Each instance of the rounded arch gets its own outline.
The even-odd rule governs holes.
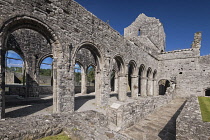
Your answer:
[[[53,57],[48,55],[45,55],[47,56],[41,58],[40,60],[42,61],[38,62],[38,66],[39,66],[37,70],[38,74],[37,75],[37,80],[40,87],[40,85],[44,86],[42,85],[47,86],[53,86]]]
[[[3,39],[3,46],[5,46],[6,41],[7,43],[8,35],[16,30],[23,28],[31,29],[36,31],[43,35],[48,41],[49,43],[53,43],[53,42],[57,41],[57,37],[56,37],[54,32],[53,31],[48,25],[34,17],[29,16],[25,15],[20,15],[9,19],[3,24],[0,30],[0,33]]]
[[[139,68],[139,76],[144,77],[146,77],[146,68],[144,64],[141,64]]]
[[[170,81],[166,79],[161,79],[161,81],[160,79],[158,83],[159,89],[159,95],[165,95],[167,88],[170,87]]]
[[[95,71],[96,67],[96,65],[92,63],[90,64],[88,64],[86,70],[86,74],[87,72],[89,67],[93,67]]]
[[[153,73],[153,79],[156,80],[157,78],[157,70],[155,69]]]
[[[53,58],[53,54],[51,52],[50,54],[42,55],[44,56],[40,57],[39,61],[38,59],[37,67],[40,68],[41,64],[45,58],[46,59],[48,57],[49,57]]]
[[[125,62],[122,56],[118,54],[119,55],[116,55],[113,57],[111,66],[118,72],[122,74],[125,74],[125,63],[123,62]],[[116,62],[117,67],[115,69],[114,66],[115,64],[114,63]]]
[[[149,67],[147,71],[147,76],[148,78],[152,78],[153,74],[152,76],[152,69]]]
[[[81,68],[82,69],[85,71],[84,65],[79,61],[76,60],[75,62],[75,66],[77,63]]]
[[[61,44],[57,37],[55,33],[47,24],[40,20],[34,17],[25,15],[16,15],[18,16],[8,18],[2,25],[0,29],[0,36],[2,47],[2,51],[4,54],[7,49],[8,49],[7,44],[9,37],[13,32],[19,29],[30,29],[39,33],[44,37],[51,46],[52,48],[52,52],[54,53],[59,50],[53,50],[56,49],[61,49]],[[59,91],[57,85],[57,75],[56,75],[53,80],[53,112],[59,112],[62,110],[59,105],[58,99]],[[28,97],[30,96],[29,91],[31,94],[31,91],[32,91],[32,96],[37,96],[38,92],[37,91],[38,88],[36,87],[38,86],[36,76],[34,75],[33,79],[30,80],[37,84],[33,84],[32,82],[27,82],[30,83],[32,85],[33,89],[30,91],[28,87],[30,87],[31,86],[27,86],[25,96]],[[58,60],[56,57],[56,64],[57,62],[57,61],[61,61],[60,56]],[[2,69],[4,72],[5,67],[6,66],[2,65]],[[5,78],[3,78],[2,81],[3,84],[5,82]],[[4,92],[5,91],[5,87],[3,86],[2,88]],[[28,67],[28,65],[29,64],[25,63],[26,67]],[[29,75],[27,75],[28,79],[30,79]],[[58,55],[63,55],[63,53],[62,53]],[[38,65],[34,65],[35,67]],[[37,72],[33,73],[36,74],[36,73]]]
[[[133,60],[131,60],[128,65],[129,65],[132,70],[132,75],[137,75],[138,73],[137,69],[137,65],[135,61]]]
[[[104,59],[103,60],[103,56],[101,52],[97,46],[97,45],[94,44],[94,43],[87,41],[84,42],[79,45],[78,45],[73,54],[72,61],[73,59],[73,63],[76,59],[76,55],[80,49],[84,48],[89,50],[93,56],[96,62],[97,68],[99,68],[100,70],[101,66],[101,65]]]

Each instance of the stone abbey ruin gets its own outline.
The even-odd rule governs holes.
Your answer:
[[[174,101],[174,105],[179,100],[183,100],[174,112],[177,118],[172,124],[168,123],[163,130],[157,136],[162,139],[166,138],[171,139],[208,139],[210,135],[207,130],[210,130],[209,124],[202,122],[199,112],[197,101],[194,96],[209,96],[210,86],[210,55],[204,56],[200,56],[201,39],[201,32],[195,33],[193,42],[189,49],[178,50],[167,52],[165,50],[165,34],[163,26],[159,20],[153,17],[148,17],[144,14],[140,14],[131,25],[124,29],[124,36],[121,35],[106,23],[99,19],[76,2],[72,0],[0,0],[0,44],[1,48],[0,63],[0,119],[0,139],[35,139],[59,133],[65,130],[69,135],[83,139],[95,139],[99,140],[110,139],[134,139],[129,133],[136,131],[127,129],[136,124],[142,122],[146,117],[155,112],[162,107],[161,111],[163,117],[165,112],[175,107],[163,107],[168,105]],[[53,96],[53,114],[45,116],[40,116],[5,119],[5,105],[7,93],[12,90],[16,94],[20,95],[26,98],[35,97],[39,97],[43,92],[47,92]],[[75,85],[75,64],[79,64],[81,71],[81,84],[79,87],[82,95],[87,95],[88,91],[94,92],[94,103],[98,108],[106,110],[103,113],[95,111],[90,111],[79,112],[75,111],[75,93],[78,89]],[[23,67],[24,85],[9,85],[7,80],[10,77],[6,69],[6,53],[9,51],[14,51],[22,58],[24,63]],[[43,60],[48,57],[53,58],[51,80],[51,87],[40,87],[40,66]],[[87,88],[87,70],[91,65],[94,69],[95,74],[94,86]],[[142,133],[141,137],[135,139],[153,139],[147,132]],[[167,130],[173,125],[173,133]],[[118,100],[111,102],[113,96]],[[185,104],[183,99],[189,99]],[[16,127],[22,129],[17,131]]]

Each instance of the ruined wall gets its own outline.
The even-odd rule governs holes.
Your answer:
[[[209,130],[210,128],[210,123],[208,122],[203,122],[199,105],[198,98],[196,97],[190,97],[192,98],[188,99],[183,109],[178,117],[176,121],[176,139],[179,140],[187,139],[200,140],[206,140],[210,138]]]
[[[133,125],[143,119],[148,115],[154,111],[158,108],[171,101],[174,93],[170,93],[170,94],[162,96],[140,98],[135,101],[127,103],[114,103],[109,107],[107,115],[108,115],[109,119],[109,127],[113,130],[118,131],[121,129],[127,128]]]
[[[14,1],[8,0],[4,1],[1,1],[0,6],[1,15],[0,19],[1,33],[0,39],[3,46],[1,46],[4,52],[6,48],[6,38],[12,33],[12,35],[17,37],[22,35],[17,35],[19,30],[23,31],[23,28],[28,28],[40,33],[43,37],[39,40],[45,39],[50,44],[49,47],[52,47],[52,50],[48,50],[48,53],[52,53],[54,60],[53,72],[54,84],[53,88],[54,94],[54,99],[55,109],[57,112],[66,111],[73,111],[74,105],[74,65],[76,58],[76,54],[82,45],[91,44],[88,49],[90,50],[98,56],[100,60],[100,68],[97,70],[100,75],[100,83],[99,87],[101,87],[100,104],[106,105],[108,102],[109,94],[111,89],[109,75],[111,70],[110,69],[113,59],[117,55],[122,57],[124,67],[127,74],[127,66],[130,61],[134,60],[139,68],[140,64],[145,64],[146,68],[151,67],[152,71],[157,68],[157,58],[148,54],[144,49],[127,40],[107,24],[99,19],[91,13],[74,1],[70,0],[55,1],[53,0],[18,0]],[[38,45],[36,50],[29,48],[34,45],[23,44],[21,51],[25,59],[34,61],[31,63],[36,63],[36,58],[39,58],[46,49],[41,50],[38,48],[48,48],[48,46],[43,47]],[[31,85],[36,88],[36,76],[35,78],[36,68],[29,66],[30,62],[27,62],[29,76],[32,80]],[[2,63],[1,72],[4,76],[4,66]],[[23,41],[25,37],[17,39]],[[30,54],[26,58],[25,53]],[[128,81],[124,80],[124,85]],[[0,104],[4,104],[2,100]],[[28,51],[24,52],[26,48]],[[3,64],[3,57],[1,60]],[[30,34],[24,34],[25,36]],[[24,29],[24,31],[28,29]]]
[[[131,25],[124,29],[124,34],[125,38],[134,42],[140,47],[147,51],[147,52],[155,54],[158,52],[161,52],[165,50],[165,34],[162,23],[157,19],[153,17],[148,17],[144,14],[140,14],[136,19]]]
[[[24,96],[40,96],[38,95],[39,75],[39,70],[41,61],[43,58],[52,54],[52,48],[49,44],[45,37],[39,33],[33,30],[29,29],[18,29],[11,33],[9,36],[6,49],[8,50],[12,50],[19,54],[22,58],[24,62],[24,66],[26,74],[26,86],[27,94]]]
[[[192,47],[188,49],[179,50],[168,52],[162,52],[159,56],[160,61],[159,66],[160,74],[158,78],[159,80],[162,79],[166,79],[170,80],[173,76],[176,80],[176,95],[179,96],[184,97],[188,97],[191,95],[204,96],[205,94],[205,89],[209,88],[210,82],[209,77],[210,79],[210,69],[209,64],[210,56],[200,56],[201,38],[201,34],[202,33],[198,32],[194,34],[194,40],[192,44]]]

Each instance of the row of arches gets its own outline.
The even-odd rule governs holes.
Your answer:
[[[110,83],[110,92],[108,93],[116,93],[117,95],[119,100],[122,101],[126,100],[127,95],[132,97],[135,98],[139,96],[151,96],[164,95],[163,91],[165,92],[166,90],[161,91],[161,93],[158,92],[157,71],[158,70],[153,70],[150,67],[146,68],[144,64],[140,65],[140,67],[137,67],[137,63],[133,60],[132,59],[126,67],[124,60],[120,55],[116,55],[113,59],[108,61],[109,65],[107,63],[108,68],[106,68],[106,70],[110,70],[110,73],[108,78]],[[99,65],[104,65],[104,63],[101,63],[96,60],[100,60],[103,58],[100,58],[99,52],[98,50],[96,54],[93,50],[97,50],[98,49],[91,45],[88,47],[81,47],[88,49],[94,57],[94,58],[98,58],[100,59],[95,59],[97,65],[93,67],[96,68],[100,69]],[[86,88],[83,86],[87,84],[81,83],[81,93],[87,93],[82,91]],[[100,75],[95,71],[95,79],[99,79],[101,79]],[[96,81],[95,85],[96,83],[95,91],[98,91],[97,90],[97,84],[101,85],[101,82],[102,81],[98,80],[98,84]],[[81,78],[84,72],[85,73],[86,73],[84,69],[85,68],[82,68],[81,73]],[[131,95],[130,95],[126,93],[130,91]],[[96,92],[96,99],[98,93]],[[93,47],[95,49],[89,49]],[[85,80],[80,80],[83,81],[87,81]],[[99,74],[101,71],[98,72]],[[101,90],[99,87],[98,89]]]
[[[38,93],[38,88],[37,79],[39,79],[37,75],[40,73],[40,66],[47,67],[45,66],[51,65],[51,85],[53,85],[53,111],[56,112],[74,111],[74,87],[75,83],[74,68],[77,58],[78,52],[82,49],[87,49],[93,57],[94,64],[94,73],[95,99],[97,104],[102,105],[108,105],[109,95],[112,89],[117,92],[119,101],[123,101],[126,100],[128,84],[130,87],[132,97],[145,96],[151,96],[156,94],[156,83],[157,71],[150,68],[146,68],[143,64],[138,69],[136,62],[133,60],[126,66],[125,62],[122,56],[118,55],[114,56],[112,60],[104,54],[106,50],[106,48],[100,49],[100,45],[96,45],[91,42],[85,41],[81,43],[77,42],[80,45],[75,45],[74,48],[67,46],[62,46],[62,44],[56,35],[50,27],[44,23],[32,17],[23,16],[19,17],[15,17],[5,22],[0,31],[0,38],[2,47],[1,50],[1,71],[2,75],[1,84],[2,89],[0,95],[4,99],[5,87],[5,78],[4,76],[6,67],[5,66],[5,53],[11,48],[16,48],[20,53],[18,54],[22,57],[24,64],[21,65],[27,69],[22,70],[24,77],[27,88],[27,97]],[[50,53],[54,63],[49,63],[44,60]],[[16,35],[17,39],[21,42],[15,42],[15,40],[9,40],[11,35]],[[1,117],[3,116],[4,112],[4,102],[3,100],[2,104]],[[31,35],[32,36],[29,40],[21,41]],[[30,44],[34,39],[36,43],[41,42],[38,44]],[[26,61],[32,61],[31,65]],[[19,35],[16,31],[20,31]],[[38,40],[37,40],[40,36],[42,37]]]

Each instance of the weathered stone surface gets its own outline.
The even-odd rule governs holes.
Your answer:
[[[77,113],[71,114],[67,113],[47,115],[43,115],[30,117],[26,117],[11,119],[1,120],[0,123],[1,126],[5,126],[0,128],[0,139],[16,140],[29,139],[37,139],[45,136],[54,135],[59,133],[63,131],[70,135],[71,137],[75,137],[81,139],[89,140],[90,139],[104,140],[109,139],[120,139],[125,140],[129,139],[121,134],[120,134],[107,128],[108,122],[108,118],[102,114],[92,111],[88,111],[81,113]]]
[[[121,103],[121,106],[117,108],[113,108],[112,105],[108,110],[107,115],[109,116],[110,128],[111,128],[118,131],[118,130],[126,128],[133,125],[143,119],[149,114],[151,113],[158,108],[166,104],[172,100],[172,95],[166,95],[164,96],[152,97],[148,97],[140,98],[135,101],[127,103]]]
[[[110,74],[115,71],[115,80],[114,90],[117,94],[121,106],[109,109],[109,121],[114,124],[114,128],[119,129],[130,126],[139,120],[140,116],[143,117],[152,112],[157,107],[168,102],[174,97],[189,97],[191,94],[196,95],[205,95],[205,91],[209,86],[210,73],[209,64],[210,56],[200,56],[201,38],[201,33],[196,33],[192,44],[192,48],[168,52],[164,52],[165,48],[165,35],[163,26],[158,19],[141,14],[137,18],[132,24],[125,29],[125,36],[122,36],[109,25],[98,18],[76,2],[72,0],[0,0],[0,67],[0,118],[4,118],[5,106],[5,54],[7,50],[14,50],[23,58],[26,72],[26,87],[25,96],[39,96],[39,75],[39,66],[41,62],[46,56],[53,56],[53,109],[55,113],[64,112],[74,112],[75,91],[74,78],[74,67],[77,62],[83,66],[84,73],[89,65],[93,65],[95,69],[95,93],[96,103],[100,106],[108,106],[111,89]],[[15,132],[15,128],[11,128],[14,133],[9,136],[9,126],[6,126],[2,132],[11,139],[21,137],[34,137],[30,134],[36,133],[34,129],[28,136],[28,131],[23,130],[20,135]],[[158,95],[158,82],[163,79],[170,81],[170,87],[166,91],[165,96],[151,97]],[[93,131],[94,127],[90,130],[95,134],[89,136],[101,136],[102,138],[115,136],[117,140],[118,136],[110,132],[103,134]],[[125,103],[128,98],[127,96],[128,84],[133,99],[137,98],[136,102]],[[54,132],[60,131],[60,124],[49,125]],[[41,126],[46,124],[42,121],[29,122],[33,127],[37,123]],[[50,136],[53,132],[46,127],[46,134]],[[86,131],[79,131],[81,136],[84,137]],[[29,121],[20,118],[20,124]],[[152,96],[138,99],[138,95],[145,96]],[[57,121],[63,117],[58,116],[55,120]],[[40,128],[39,135],[43,134]],[[82,92],[87,90],[83,87]],[[170,94],[171,89],[174,93]],[[76,130],[75,135],[78,135]],[[74,123],[81,123],[76,121]],[[66,116],[67,118],[72,115]]]
[[[198,101],[198,98],[196,97],[190,97],[192,98],[188,99],[186,104],[182,111],[177,119],[176,124],[176,139],[179,140],[189,139],[198,140],[203,139],[201,140],[209,139],[210,137],[209,130],[210,132],[210,123],[208,122],[203,122]]]
[[[185,99],[175,99],[170,102],[156,109],[156,110],[145,117],[144,118],[140,118],[142,119],[134,125],[130,127],[124,129],[119,132],[123,134],[124,134],[127,136],[131,137],[136,140],[142,139],[155,140],[163,139],[170,140],[175,140],[176,138],[176,119],[178,116],[184,105]]]

